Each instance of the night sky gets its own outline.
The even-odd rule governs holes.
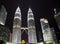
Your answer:
[[[22,17],[22,27],[26,27],[27,25],[26,26],[27,22],[27,14],[29,7],[32,9],[34,15],[36,28],[37,31],[41,31],[40,18],[44,18],[43,17],[48,19],[50,26],[50,27],[54,27],[54,28],[56,32],[57,38],[60,39],[59,36],[60,38],[59,34],[60,35],[59,31],[60,32],[60,30],[58,28],[58,27],[54,18],[54,10],[53,12],[54,8],[60,9],[60,4],[59,0],[0,0],[0,8],[2,4],[3,5],[4,5],[8,13],[6,23],[6,27],[7,25],[10,29],[12,33],[13,20],[15,12],[18,6],[20,6]]]

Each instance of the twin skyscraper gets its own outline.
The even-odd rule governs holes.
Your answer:
[[[12,42],[19,43],[21,43],[22,39],[21,36],[23,32],[25,31],[25,33],[29,36],[27,36],[29,44],[30,43],[37,43],[36,31],[35,26],[34,16],[32,11],[31,8],[29,8],[27,16],[27,23],[28,23],[27,27],[21,27],[22,23],[21,21],[22,21],[21,15],[22,17],[21,12],[21,11],[18,5],[18,8],[16,10],[13,23],[13,31],[12,38]],[[21,31],[22,29],[23,31]],[[25,36],[24,34],[23,36]],[[23,40],[24,40],[24,39],[23,38]]]

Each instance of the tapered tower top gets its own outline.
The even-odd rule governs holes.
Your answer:
[[[34,16],[32,11],[30,7],[28,11],[28,17],[27,15],[28,19],[29,21],[30,19],[34,20]]]
[[[20,11],[19,5],[16,10],[15,14],[21,14],[21,9]]]
[[[21,20],[21,11],[19,5],[16,10],[14,19],[16,19],[17,18]]]
[[[32,12],[31,8],[29,8],[28,12]]]

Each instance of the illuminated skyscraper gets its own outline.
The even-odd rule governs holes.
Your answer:
[[[41,19],[40,19],[42,30],[44,41],[47,43],[52,42],[53,44],[53,39],[52,32],[49,26],[47,19],[43,18]]]
[[[4,6],[2,4],[0,12],[0,23],[1,25],[5,25],[6,15],[7,17],[7,12]]]
[[[18,9],[17,7],[14,18],[13,27],[13,31],[12,38],[12,42],[19,43],[21,43],[21,11],[18,5]]]
[[[27,17],[28,29],[28,39],[29,43],[37,43],[36,31],[35,27],[35,23],[33,13],[31,9],[32,8],[29,8]]]

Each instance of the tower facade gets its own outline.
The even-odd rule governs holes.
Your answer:
[[[6,15],[7,17],[7,12],[4,6],[4,5],[1,6],[0,15],[0,23],[1,25],[5,25]]]
[[[21,43],[21,11],[18,5],[18,8],[16,10],[13,23],[13,31],[12,38],[12,42],[19,43]]]
[[[32,8],[29,8],[27,17],[28,29],[28,39],[29,43],[37,43],[36,31],[35,27],[35,23],[33,13],[31,9]]]
[[[12,42],[17,43],[21,43],[22,40],[26,41],[25,40],[26,36],[28,39],[28,41],[26,42],[33,43],[37,43],[36,31],[35,27],[35,23],[33,14],[31,8],[29,8],[27,17],[27,21],[28,25],[26,29],[26,27],[21,27],[21,11],[19,7],[16,9],[16,10],[13,23],[13,31],[12,38]],[[24,35],[26,32],[27,36]],[[22,37],[23,36],[25,37]]]
[[[59,13],[54,15],[54,17],[56,21],[60,31],[60,11]]]
[[[53,42],[53,39],[52,32],[49,26],[47,19],[43,18],[41,19],[40,19],[42,30],[44,40],[46,43]]]

